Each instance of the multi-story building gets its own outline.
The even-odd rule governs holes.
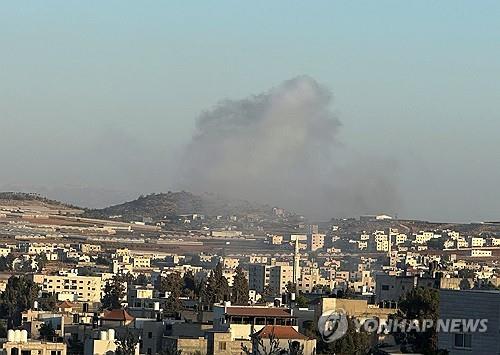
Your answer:
[[[61,342],[48,342],[39,340],[27,339],[27,334],[26,330],[22,331],[24,335],[19,339],[15,338],[13,329],[9,331],[7,342],[2,343],[2,353],[7,355],[28,354],[51,355],[67,355],[67,348],[65,343]],[[19,329],[17,332],[21,332]]]
[[[226,257],[222,258],[223,268],[228,269],[236,269],[239,264],[239,259],[235,258]]]
[[[316,251],[324,248],[325,243],[324,242],[325,238],[325,234],[316,233],[312,233],[310,239],[310,250],[312,251]]]
[[[80,249],[82,252],[86,254],[91,253],[96,253],[101,252],[101,245],[97,244],[91,244],[83,243],[81,244],[80,245]]]
[[[101,277],[93,276],[80,276],[75,274],[59,275],[52,275],[34,274],[32,277],[34,283],[38,284],[43,292],[57,295],[62,300],[69,299],[70,301],[93,302],[100,302],[101,298],[101,291],[103,284]]]
[[[442,331],[438,332],[438,348],[445,350],[451,355],[468,355],[473,354],[475,355],[500,354],[500,338],[498,335],[500,331],[500,291],[462,290],[440,290],[440,301],[439,310],[440,318],[444,323],[456,320],[465,320],[469,325],[463,325],[453,332],[449,331]],[[465,326],[469,327],[473,324],[481,321],[486,319],[486,329],[465,329]]]
[[[274,245],[281,245],[283,241],[283,236],[281,235],[272,235],[271,239],[271,243]]]
[[[419,244],[423,244],[428,242],[429,241],[434,238],[434,232],[429,232],[423,231],[425,232],[420,232],[420,234],[416,234],[415,237],[415,243]]]
[[[277,265],[275,266],[271,266],[270,270],[269,279],[269,285],[272,291],[276,294],[280,294],[284,293],[289,282],[293,282],[293,278],[294,274],[293,270],[293,266],[287,265]],[[300,276],[300,270],[298,274]]]
[[[134,269],[139,268],[150,268],[151,266],[151,261],[150,257],[144,256],[134,256],[132,259],[132,265]]]
[[[470,247],[474,248],[475,247],[482,247],[486,244],[486,240],[484,238],[480,237],[471,237],[470,240]]]
[[[269,285],[270,269],[270,265],[260,264],[250,264],[248,268],[249,274],[249,289],[257,291],[259,293],[263,292],[264,288]]]
[[[472,249],[470,253],[470,256],[473,257],[490,257],[492,256],[492,252],[491,250],[473,249]]]
[[[396,234],[394,239],[393,239],[396,245],[404,244],[407,240],[407,235],[402,233],[397,233],[399,234]]]

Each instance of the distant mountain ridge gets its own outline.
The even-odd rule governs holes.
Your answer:
[[[99,209],[86,210],[86,216],[96,218],[107,218],[119,216],[124,219],[132,220],[144,217],[149,217],[155,219],[161,219],[165,217],[186,214],[197,213],[211,216],[222,215],[260,214],[265,215],[273,214],[273,208],[268,205],[258,204],[243,200],[227,199],[218,195],[206,193],[199,195],[184,191],[178,192],[170,192],[164,193],[157,193],[141,196],[135,200]]]

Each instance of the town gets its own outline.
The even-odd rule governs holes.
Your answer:
[[[48,199],[36,194],[0,193],[0,342],[5,354],[40,354],[45,355],[88,354],[361,354],[439,353],[462,354],[467,351],[477,354],[500,349],[498,334],[500,286],[500,223],[490,222],[459,224],[404,220],[383,214],[310,223],[306,218],[278,207],[234,207],[234,213],[212,214],[198,203],[199,210],[162,212],[139,208],[161,198],[177,201],[198,198],[186,192],[144,196],[127,204],[100,210],[87,210]],[[366,325],[371,319],[385,325],[396,319],[439,319],[487,319],[489,327],[484,332],[436,332],[434,327],[425,332],[368,332],[355,329],[353,319]],[[324,315],[344,314],[349,319],[347,332],[331,342],[320,327]],[[117,210],[133,211],[132,215],[115,214]]]

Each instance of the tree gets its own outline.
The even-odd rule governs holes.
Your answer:
[[[128,328],[126,328],[126,332],[116,338],[117,346],[115,353],[117,355],[135,355],[136,347],[139,341],[139,337],[133,332]]]
[[[468,279],[463,278],[460,282],[459,285],[460,290],[468,290],[472,287]]]
[[[97,276],[96,272],[92,271],[90,268],[86,267],[82,267],[78,269],[78,275],[81,276]]]
[[[252,349],[242,343],[241,348],[242,352],[247,355],[304,355],[304,346],[299,343],[295,341],[288,341],[288,345],[287,348],[282,348],[280,344],[280,339],[276,337],[274,333],[269,334],[269,336],[264,339],[256,333],[251,335],[252,345]]]
[[[5,290],[0,297],[0,314],[2,318],[8,319],[8,328],[10,329],[21,324],[21,313],[31,308],[38,295],[39,287],[26,277],[24,276],[11,276],[8,280]]]
[[[353,288],[352,288],[349,287],[344,290],[338,290],[336,296],[336,298],[347,299],[353,299],[355,296],[355,292]]]
[[[175,316],[176,318],[182,307],[182,304],[180,298],[183,287],[183,281],[179,273],[175,272],[168,274],[164,277],[160,276],[157,280],[157,284],[156,287],[159,292],[167,294],[168,293],[169,295],[165,302],[164,311],[165,316]]]
[[[99,265],[103,265],[107,266],[111,265],[111,264],[110,260],[102,256],[98,256],[95,260],[95,263]]]
[[[7,328],[5,326],[3,322],[0,322],[0,338],[7,338],[8,334],[7,332]]]
[[[13,262],[15,258],[14,257],[12,254],[8,254],[7,256],[0,256],[0,271],[4,272],[5,271],[12,271],[13,269]]]
[[[229,300],[230,295],[230,291],[229,286],[227,280],[223,274],[223,267],[221,262],[219,262],[213,272],[214,276],[215,284],[215,298],[214,302],[220,302],[224,301]]]
[[[286,292],[290,294],[291,293],[296,293],[297,291],[296,285],[293,282],[289,281],[286,286]]]
[[[223,275],[222,264],[218,263],[215,269],[211,273],[208,279],[207,278],[206,286],[203,290],[202,297],[202,302],[206,305],[210,305],[224,301],[229,300],[230,292],[227,280]]]
[[[437,290],[430,288],[417,287],[409,291],[399,303],[399,310],[397,314],[397,318],[412,321],[417,320],[421,325],[423,320],[433,320],[434,324],[431,328],[419,332],[415,330],[403,334],[406,343],[410,345],[413,351],[426,354],[438,354],[437,342],[436,323],[438,318],[439,304],[439,294]]]
[[[38,271],[42,271],[48,262],[48,261],[47,257],[45,253],[40,253],[36,255],[35,260],[37,264],[37,267]]]
[[[122,300],[125,295],[125,287],[123,282],[121,278],[115,275],[112,279],[107,282],[104,288],[104,294],[101,300],[101,305],[102,309],[106,309],[110,310],[115,309],[122,308]]]
[[[266,298],[269,297],[274,296],[274,294],[273,290],[270,285],[265,285],[265,286],[261,294],[262,298]]]
[[[249,288],[248,281],[244,273],[242,267],[238,266],[235,271],[235,275],[234,277],[231,295],[231,302],[236,305],[248,305],[249,299]]]
[[[331,288],[329,285],[325,285],[320,284],[316,285],[312,288],[312,292],[315,293],[327,294],[331,294]]]
[[[192,298],[199,296],[198,292],[197,291],[197,287],[194,275],[191,271],[189,271],[184,273],[183,279],[183,283],[182,296]]]
[[[357,330],[353,319],[348,317],[348,326],[346,334],[342,337],[332,342],[326,343],[321,337],[318,341],[318,353],[337,355],[365,355],[370,345],[370,335],[366,332]]]
[[[301,292],[300,294],[296,296],[296,298],[295,302],[297,307],[302,308],[307,308],[309,305],[309,301]]]
[[[140,285],[145,286],[150,282],[150,278],[144,274],[142,274],[142,273],[138,275],[134,281],[135,286],[136,285]]]
[[[38,300],[40,310],[53,312],[57,310],[57,299],[55,295],[56,294],[46,294],[45,297],[39,298]]]
[[[476,276],[474,271],[470,269],[463,268],[458,271],[458,277],[461,278],[471,279],[475,279],[475,275]]]
[[[49,340],[51,341],[56,335],[55,329],[53,327],[51,323],[43,323],[40,327],[39,329],[40,339],[45,340]]]
[[[182,350],[177,350],[173,344],[169,344],[162,349],[159,354],[162,355],[182,355]]]

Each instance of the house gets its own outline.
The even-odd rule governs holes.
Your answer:
[[[316,355],[316,339],[308,337],[298,332],[294,327],[290,326],[271,325],[267,325],[259,331],[255,333],[255,336],[252,342],[252,347],[254,352],[257,351],[262,350],[258,340],[261,339],[263,347],[267,349],[271,349],[271,342],[274,340],[277,346],[282,349],[288,349],[292,347],[296,349],[301,349],[303,346],[303,355]]]
[[[477,355],[500,354],[500,338],[498,335],[500,331],[500,291],[496,290],[489,291],[479,290],[440,290],[440,308],[439,306],[440,319],[444,322],[455,320],[465,320],[469,325],[482,320],[486,320],[486,331],[481,331],[480,327],[476,328],[474,332],[472,328],[464,329],[463,325],[455,331],[442,331],[438,332],[438,347],[448,351],[450,355],[468,355],[472,354]]]

